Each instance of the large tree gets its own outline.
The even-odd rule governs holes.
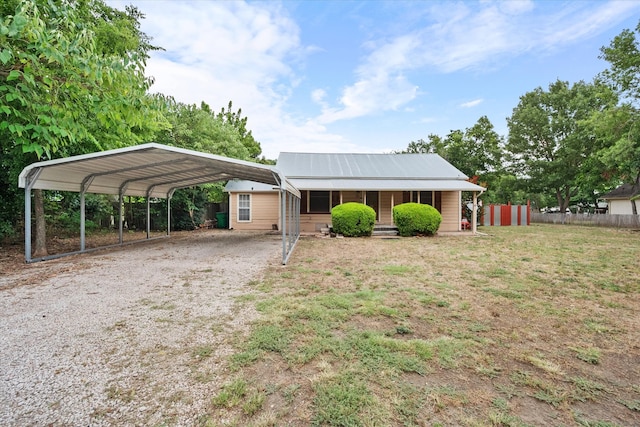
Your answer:
[[[167,117],[171,125],[168,129],[159,132],[156,137],[156,142],[179,147],[244,160],[257,161],[261,151],[260,145],[253,137],[250,130],[246,128],[247,118],[241,116],[241,109],[233,113],[231,101],[228,105],[228,110],[223,109],[218,113],[214,113],[209,105],[203,102],[198,106],[176,102],[172,97],[165,97],[164,101],[167,107]],[[181,229],[192,228],[201,223],[201,215],[206,202],[222,202],[226,196],[223,191],[224,184],[219,182],[176,191],[172,200],[172,210],[174,217],[174,226]]]
[[[601,77],[612,85],[619,93],[624,103],[617,108],[606,111],[594,117],[594,123],[599,135],[604,138],[613,138],[615,143],[606,147],[599,153],[601,161],[607,166],[614,181],[629,183],[640,189],[640,39],[640,21],[634,32],[627,29],[613,39],[610,45],[601,49],[601,57],[610,63],[610,68],[602,73]],[[635,202],[632,202],[633,213],[637,214]]]
[[[42,0],[8,0],[1,5],[0,41],[0,148],[3,160],[2,180],[12,184],[0,196],[13,208],[21,195],[14,191],[20,169],[37,159],[48,159],[138,143],[151,137],[163,122],[158,103],[146,93],[152,81],[144,75],[144,66],[151,46],[148,39],[139,29],[140,14],[134,7],[122,12],[110,8],[101,0],[54,2]],[[42,193],[34,190],[36,213],[36,256],[45,255],[44,222],[41,209]],[[0,220],[8,221],[15,220],[15,213],[3,211]]]
[[[412,141],[404,152],[409,153],[435,153],[444,158],[468,176],[484,175],[500,167],[502,155],[502,139],[495,131],[493,125],[486,116],[481,116],[473,127],[463,130],[453,130],[444,138],[434,134],[429,134],[427,140]]]
[[[166,115],[171,127],[157,133],[156,140],[164,144],[245,160],[255,160],[261,152],[260,144],[251,137],[251,132],[246,129],[246,118],[240,118],[240,110],[236,113],[214,113],[208,104],[204,102],[199,106],[177,102],[172,97],[164,97],[167,108]]]
[[[412,141],[404,152],[409,153],[433,153],[438,154],[464,173],[482,185],[492,187],[492,183],[496,181],[496,176],[501,168],[503,152],[503,141],[501,136],[494,130],[494,126],[486,116],[481,116],[473,127],[463,130],[453,130],[443,138],[434,134],[428,135],[427,140]]]
[[[568,208],[571,200],[585,183],[583,179],[589,169],[589,175],[594,174],[593,155],[610,141],[597,138],[589,119],[596,113],[615,107],[617,103],[617,96],[609,87],[597,82],[591,84],[581,81],[571,85],[567,82],[558,80],[550,85],[548,91],[539,87],[521,97],[511,116],[507,119],[509,135],[506,147],[511,156],[513,169],[521,177],[527,179],[530,191],[553,194],[562,213]]]

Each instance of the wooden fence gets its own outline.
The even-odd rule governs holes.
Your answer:
[[[592,226],[623,228],[640,229],[640,215],[595,214],[572,214],[550,213],[531,213],[531,222],[538,223],[567,224],[572,224]]]
[[[489,205],[484,207],[483,215],[481,217],[480,224],[487,226],[518,226],[529,225],[531,220],[531,214],[530,203],[526,205]]]

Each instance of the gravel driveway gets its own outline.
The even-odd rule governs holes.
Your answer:
[[[33,264],[24,270],[0,277],[0,426],[157,425],[196,425],[220,387],[226,358],[235,339],[240,338],[256,315],[249,304],[236,303],[236,297],[250,293],[249,281],[260,277],[265,267],[280,264],[281,241],[279,236],[233,231],[210,230],[138,244],[113,250]]]

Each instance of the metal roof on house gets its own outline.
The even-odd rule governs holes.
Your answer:
[[[407,190],[418,191],[484,191],[484,188],[470,182],[463,180],[425,179],[420,180],[416,179],[305,179],[293,178],[289,180],[295,187],[302,190],[325,191],[353,190],[366,191],[403,191]]]
[[[90,193],[109,194],[120,194],[134,196],[167,197],[173,190],[207,183],[237,179],[249,180],[279,187],[282,181],[285,189],[299,195],[298,191],[290,185],[284,176],[271,166],[153,143],[140,145],[76,156],[34,163],[24,168],[19,178],[19,186],[24,189],[28,184],[31,189],[40,189],[79,192],[83,190]]]
[[[282,152],[279,157],[276,166],[287,178],[332,178],[413,179],[441,179],[466,180],[468,177],[440,156],[436,154],[392,154],[300,153]]]
[[[482,187],[467,181],[467,176],[437,154],[390,154],[302,153],[285,152],[280,154],[276,166],[290,181],[297,189],[325,191],[329,190],[394,191],[412,190],[417,191],[485,191]]]

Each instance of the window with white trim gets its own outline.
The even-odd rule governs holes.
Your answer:
[[[251,199],[250,194],[238,194],[238,222],[251,222]]]

